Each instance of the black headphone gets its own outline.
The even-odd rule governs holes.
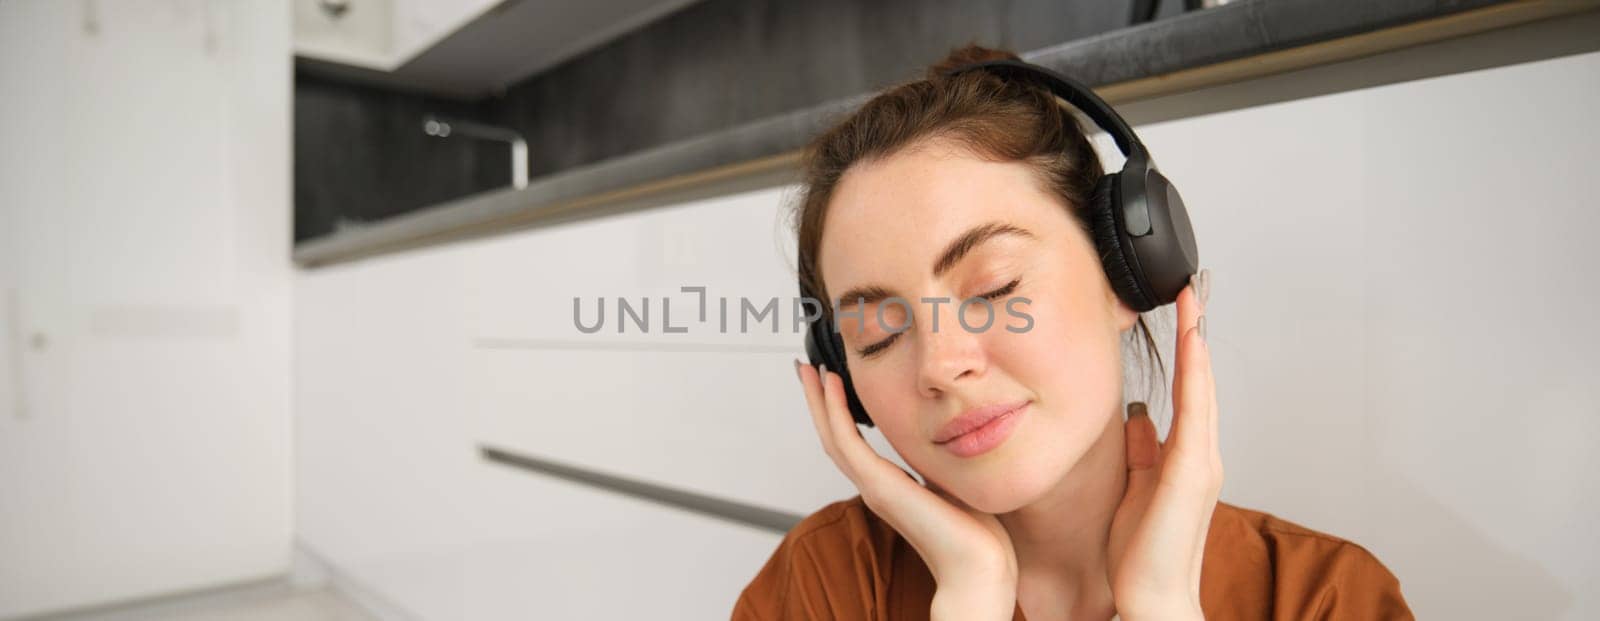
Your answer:
[[[980,68],[1006,79],[1035,81],[1077,108],[1111,136],[1127,161],[1120,172],[1105,174],[1095,186],[1090,202],[1093,236],[1110,284],[1123,302],[1140,313],[1174,301],[1200,263],[1189,217],[1177,189],[1158,171],[1147,150],[1127,123],[1089,88],[1048,68],[1010,59],[980,62],[946,70],[945,77]],[[820,318],[809,321],[805,346],[812,365],[824,364],[842,377],[853,419],[859,424],[874,426],[859,400],[847,368],[844,343],[830,321]],[[804,276],[800,280],[801,295],[825,304],[831,303],[809,293]]]

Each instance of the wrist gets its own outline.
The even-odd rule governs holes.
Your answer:
[[[1009,620],[1013,618],[1016,600],[1016,580],[1011,572],[1000,570],[989,571],[978,570],[963,572],[959,574],[942,576],[936,582],[936,587],[930,610],[930,621],[945,621],[975,619]]]
[[[1198,602],[1176,601],[1174,602],[1161,602],[1124,610],[1122,606],[1118,605],[1118,616],[1121,621],[1140,621],[1173,620],[1204,621],[1203,611]]]
[[[937,587],[930,608],[929,617],[930,621],[986,620],[1005,621],[1012,619],[1015,606],[1015,589],[1003,590],[995,588],[986,588],[979,585],[952,585]]]

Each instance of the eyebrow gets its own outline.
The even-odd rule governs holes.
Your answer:
[[[973,227],[954,239],[944,250],[933,264],[932,273],[935,277],[941,276],[952,268],[976,247],[988,240],[997,237],[1011,235],[1033,239],[1037,239],[1032,233],[1025,229],[1010,224],[998,222],[990,222]],[[841,307],[863,303],[873,303],[892,297],[891,293],[883,287],[875,285],[853,287],[839,297]]]

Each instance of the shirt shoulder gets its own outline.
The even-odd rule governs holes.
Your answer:
[[[1355,543],[1261,512],[1218,502],[1208,534],[1201,578],[1201,603],[1208,619],[1325,619],[1338,618],[1385,619],[1414,619],[1401,593],[1399,581],[1369,550]]]
[[[834,619],[843,621],[887,618],[888,585],[893,562],[897,555],[896,532],[869,510],[858,496],[831,503],[805,517],[787,532],[767,561],[741,593],[735,604],[732,617],[734,621],[805,619]]]

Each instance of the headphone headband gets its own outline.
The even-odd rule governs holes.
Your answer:
[[[1009,59],[999,59],[968,64],[943,71],[943,76],[950,77],[975,69],[983,69],[1009,80],[1021,78],[1042,82],[1049,90],[1080,110],[1113,138],[1121,153],[1129,160],[1137,158],[1150,163],[1148,151],[1131,128],[1120,115],[1088,87],[1060,73],[1045,67]]]

